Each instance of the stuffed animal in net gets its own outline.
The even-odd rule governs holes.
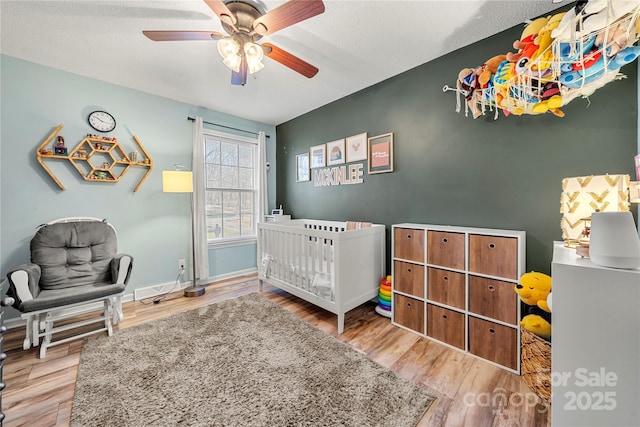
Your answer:
[[[546,339],[550,339],[551,325],[551,312],[548,300],[550,298],[552,287],[552,280],[551,276],[538,272],[533,271],[525,273],[520,277],[519,282],[514,288],[520,299],[524,303],[529,306],[528,313],[522,320],[521,325],[527,330]]]
[[[481,65],[476,71],[477,79],[478,83],[481,88],[486,89],[488,84],[491,79],[496,73],[500,64],[506,59],[506,55],[501,54],[490,58]]]
[[[464,94],[466,104],[465,111],[466,115],[470,110],[474,118],[479,118],[482,114],[480,107],[480,89],[477,77],[476,69],[464,68],[459,72],[457,81],[456,82],[458,98],[458,104],[456,108],[456,112],[460,112],[459,97],[462,92]]]
[[[542,317],[538,315],[532,314],[528,314],[521,320],[520,325],[524,327],[524,329],[533,333],[538,336],[547,340],[550,340],[551,336],[551,324]]]

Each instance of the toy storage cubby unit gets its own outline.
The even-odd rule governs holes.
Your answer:
[[[525,270],[526,233],[521,231],[419,224],[400,224],[392,226],[392,299],[392,324],[481,358],[514,373],[520,374],[520,305],[514,287]]]
[[[122,148],[116,138],[103,137],[96,135],[86,135],[68,154],[65,147],[61,153],[56,150],[49,150],[45,148],[53,140],[63,127],[59,124],[36,150],[37,160],[62,191],[66,188],[44,162],[45,159],[68,160],[86,181],[97,182],[118,182],[132,166],[147,168],[145,173],[135,188],[134,193],[138,190],[152,169],[152,160],[137,136],[132,136],[135,142],[142,152],[143,160],[131,159]]]

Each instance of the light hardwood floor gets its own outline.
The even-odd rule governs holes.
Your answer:
[[[542,427],[550,425],[550,409],[539,403],[520,377],[492,365],[391,325],[390,320],[375,314],[373,303],[367,303],[346,314],[344,334],[337,335],[336,316],[278,289],[266,285],[262,294],[324,331],[364,353],[373,360],[424,387],[437,397],[420,422],[419,426],[439,426],[508,427],[521,426]],[[69,422],[82,341],[78,340],[48,349],[45,360],[38,359],[37,349],[22,350],[23,328],[9,330],[5,336],[5,350],[8,356],[4,370],[5,389],[2,399],[6,427],[23,426],[35,427],[66,426]],[[174,313],[196,308],[257,291],[258,283],[255,276],[246,276],[209,285],[204,296],[186,299],[181,293],[171,294],[159,304],[144,304],[138,301],[123,304],[125,320],[117,326],[116,330],[165,317]]]

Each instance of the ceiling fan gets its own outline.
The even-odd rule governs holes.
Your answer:
[[[270,43],[257,44],[258,40],[265,36],[320,14],[326,11],[322,0],[290,0],[270,11],[263,13],[248,2],[240,1],[204,0],[211,10],[218,16],[227,35],[213,31],[143,31],[144,35],[154,41],[217,40],[219,52],[223,59],[223,63],[232,70],[231,84],[236,85],[246,85],[247,73],[253,74],[263,68],[262,59],[264,55],[311,79],[319,69],[288,52]]]

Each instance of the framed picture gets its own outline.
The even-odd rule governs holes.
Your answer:
[[[368,165],[368,174],[384,173],[393,171],[393,133],[388,133],[368,138],[368,156],[369,160]]]
[[[367,159],[367,133],[363,133],[346,138],[346,162],[348,163]]]
[[[309,156],[309,152],[301,154],[296,156],[296,182],[300,182],[309,181],[310,179]]]
[[[313,168],[326,167],[326,144],[321,145],[313,146],[310,148],[311,166],[309,167]]]
[[[327,166],[345,163],[345,139],[340,139],[326,144],[327,150]]]

